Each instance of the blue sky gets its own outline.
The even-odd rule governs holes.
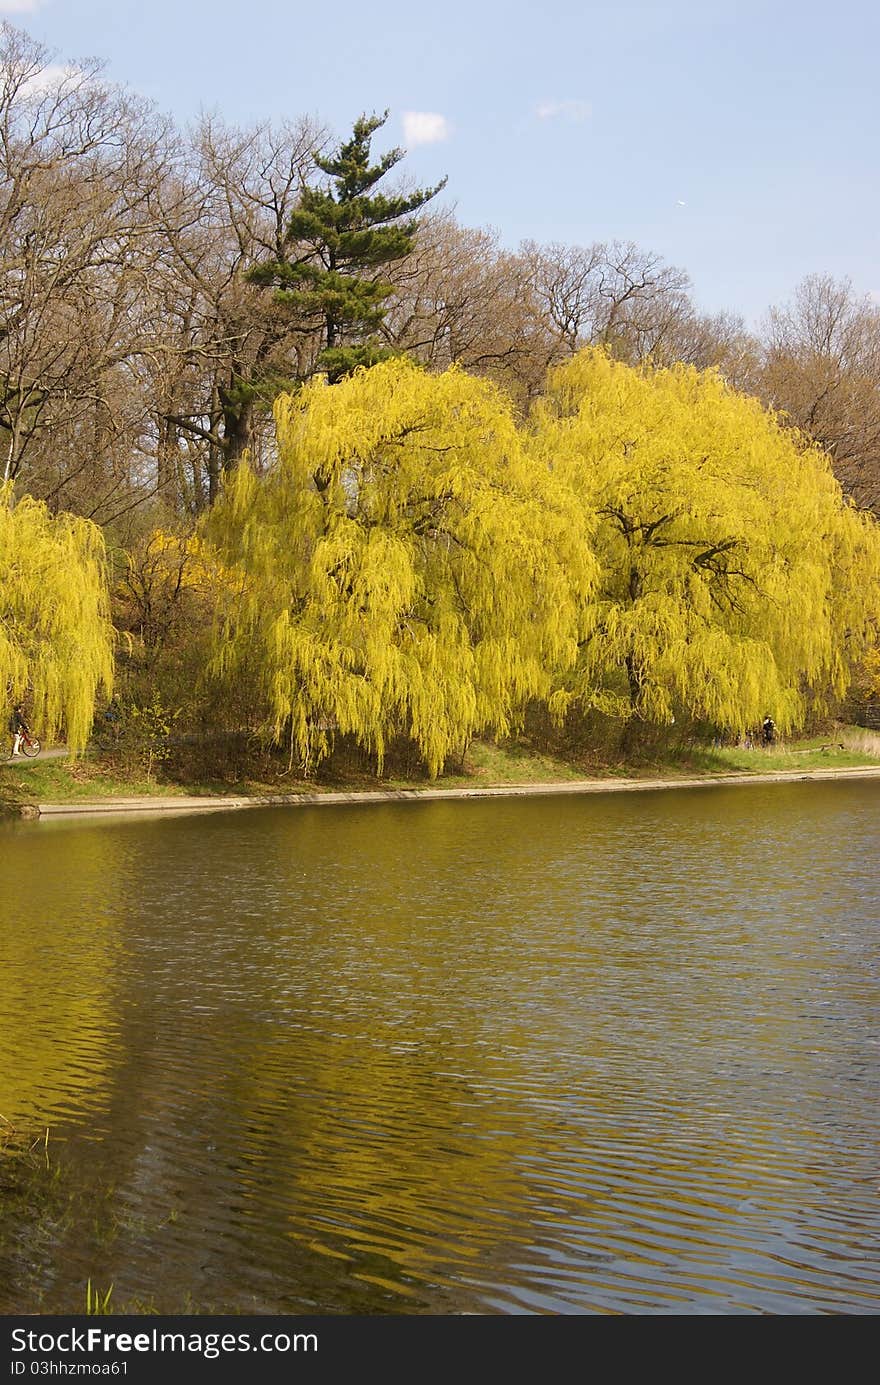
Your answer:
[[[849,277],[860,293],[880,294],[880,100],[880,5],[863,0],[817,3],[813,0],[671,0],[667,3],[460,0],[321,4],[287,0],[0,0],[0,15],[45,42],[62,59],[101,57],[110,77],[141,92],[184,124],[202,110],[219,111],[231,124],[310,114],[344,135],[359,112],[391,109],[382,144],[407,146],[406,171],[425,185],[449,175],[443,199],[467,226],[493,226],[511,247],[524,238],[582,243],[613,238],[633,241],[689,271],[700,307],[741,312],[752,327],[771,303],[783,302],[808,272]]]

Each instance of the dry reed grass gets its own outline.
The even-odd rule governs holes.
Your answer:
[[[849,750],[867,756],[880,759],[880,733],[865,728],[850,726],[844,726],[835,731],[835,738]]]

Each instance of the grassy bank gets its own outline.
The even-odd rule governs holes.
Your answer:
[[[821,735],[796,740],[767,749],[666,742],[638,749],[627,757],[602,755],[590,750],[566,754],[554,753],[521,739],[499,743],[474,741],[462,761],[432,783],[433,787],[481,787],[572,782],[587,779],[659,779],[668,778],[823,769],[845,769],[880,765],[880,735],[855,727],[837,726]],[[263,797],[283,793],[427,788],[429,783],[423,773],[406,773],[407,767],[391,764],[381,777],[356,760],[330,761],[313,777],[299,778],[263,757],[256,764],[214,778],[209,774],[182,774],[166,768],[161,777],[125,773],[109,758],[96,752],[76,761],[60,758],[0,765],[0,808],[12,813],[39,803],[87,803],[112,798],[239,795]]]

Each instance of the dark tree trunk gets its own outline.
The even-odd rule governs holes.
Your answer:
[[[214,504],[219,495],[222,470],[220,450],[212,446],[209,453],[207,463],[208,485],[208,500],[209,506]]]
[[[223,468],[226,473],[234,471],[251,445],[253,434],[253,404],[252,400],[232,401],[221,391],[221,402],[223,413]]]
[[[157,453],[157,489],[160,496],[175,507],[177,502],[176,483],[178,475],[179,453],[176,425],[170,418],[164,417],[159,419],[159,433]]]

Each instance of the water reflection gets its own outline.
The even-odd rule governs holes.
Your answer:
[[[115,1282],[118,1298],[169,1312],[877,1312],[879,1294],[875,1156],[878,1116],[874,1015],[877,966],[876,784],[852,782],[575,798],[331,807],[132,822],[24,825],[0,834],[7,883],[0,915],[4,952],[0,1073],[16,1112],[52,1126],[70,1200],[63,1227],[43,1228],[42,1252],[23,1265],[9,1227],[0,1311],[76,1311],[86,1277]]]
[[[107,838],[69,834],[54,839],[49,857],[33,831],[17,826],[0,827],[0,1045],[0,1112],[13,1126],[52,1123],[102,1103],[109,1083],[108,1068],[119,1051],[112,992],[119,941],[118,844]]]

